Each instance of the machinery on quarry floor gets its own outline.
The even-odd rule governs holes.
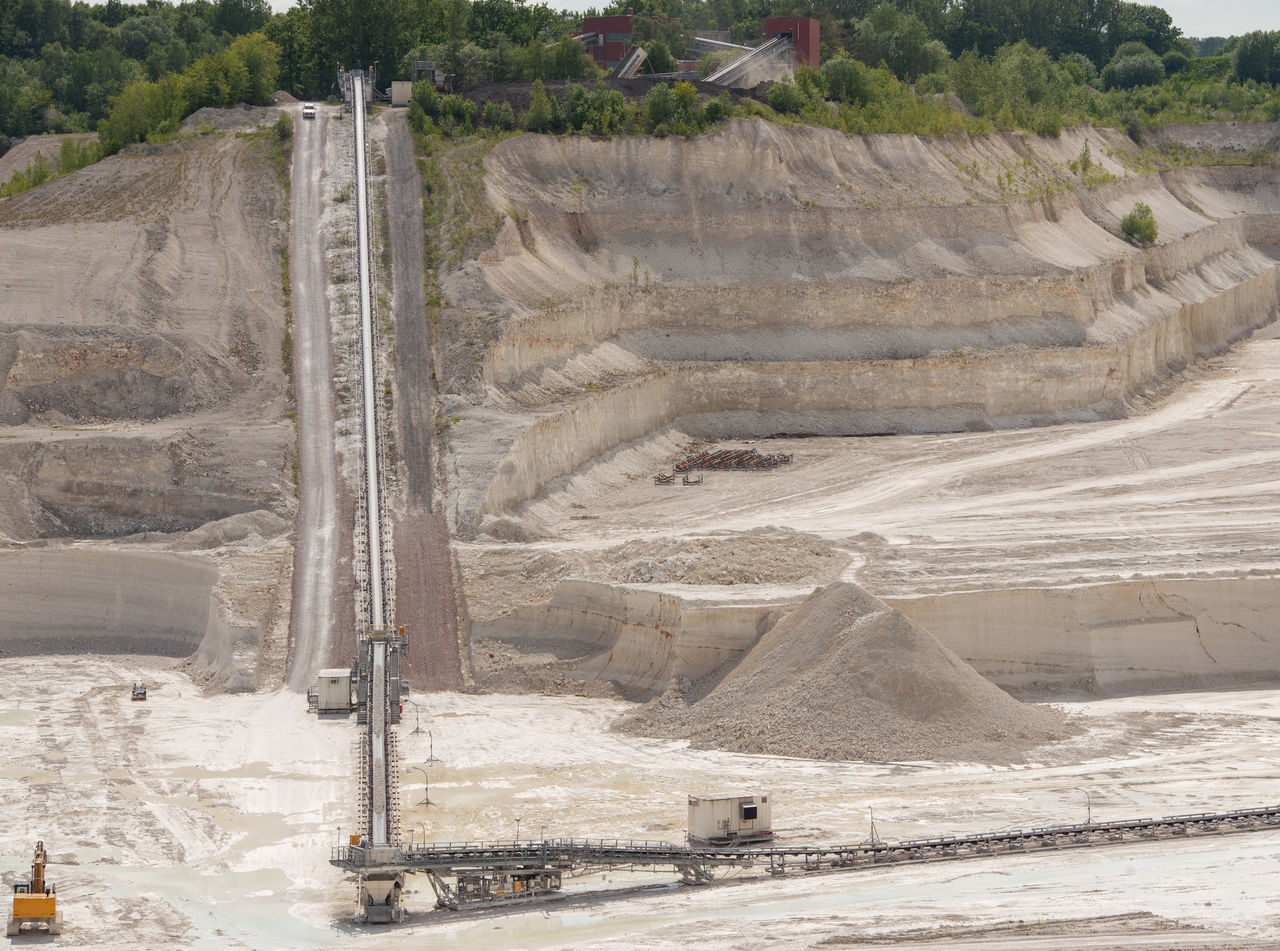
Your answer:
[[[25,927],[31,930],[44,930],[54,935],[62,932],[62,913],[57,908],[56,890],[45,878],[47,855],[43,841],[38,841],[35,848],[30,875],[15,880],[14,888],[12,914],[8,921],[6,935],[11,937],[19,935]]]

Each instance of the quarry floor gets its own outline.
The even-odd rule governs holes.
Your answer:
[[[548,537],[530,546],[590,570],[594,549],[662,536],[704,537],[769,529],[817,535],[849,552],[851,577],[881,597],[1002,587],[1058,585],[1156,575],[1235,577],[1278,569],[1275,539],[1280,531],[1280,494],[1276,480],[1280,441],[1274,410],[1280,395],[1280,328],[1272,324],[1222,356],[1188,368],[1169,392],[1129,418],[1108,422],[989,432],[859,438],[768,439],[753,443],[761,453],[792,453],[793,464],[763,472],[707,472],[700,486],[657,487],[651,478],[679,460],[667,443],[623,450],[555,486],[548,498],[528,506]],[[494,553],[514,546],[465,545],[463,559],[484,563],[490,580],[503,581],[501,566],[488,564]],[[519,559],[510,574],[528,578],[535,572],[527,559]],[[744,574],[768,569],[768,563],[744,565]],[[778,558],[784,558],[788,540],[778,540]]]
[[[315,719],[293,692],[204,697],[181,673],[137,659],[93,657],[0,660],[0,799],[6,803],[0,841],[7,887],[38,837],[46,842],[66,928],[57,946],[107,948],[274,948],[460,946],[479,948],[697,948],[712,951],[785,947],[1280,948],[1280,833],[1271,832],[781,879],[739,871],[731,883],[704,888],[676,887],[670,873],[611,873],[567,881],[563,901],[477,913],[438,913],[427,881],[410,878],[404,926],[360,929],[350,923],[354,886],[327,864],[330,847],[351,827],[353,722]],[[1280,745],[1274,714],[1280,691],[1242,691],[1127,698],[1063,705],[1089,726],[1084,735],[1029,766],[838,764],[689,750],[681,744],[611,734],[607,724],[626,704],[594,699],[436,694],[424,700],[417,735],[411,713],[401,728],[404,762],[429,769],[431,806],[421,806],[421,772],[405,777],[405,829],[442,840],[542,836],[682,837],[685,796],[749,784],[773,794],[775,826],[787,842],[857,842],[868,838],[872,810],[880,838],[894,839],[1085,820],[1152,816],[1247,807],[1275,802]],[[130,702],[129,686],[142,677],[149,685],[147,702]]]

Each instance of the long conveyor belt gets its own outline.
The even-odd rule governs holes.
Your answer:
[[[429,873],[441,895],[457,895],[440,881],[441,876],[471,877],[482,871],[514,875],[614,867],[673,867],[686,882],[701,883],[712,881],[718,867],[761,868],[773,874],[876,867],[882,865],[1024,854],[1050,850],[1160,841],[1203,835],[1216,835],[1280,829],[1280,805],[1235,811],[1052,826],[895,842],[865,842],[847,845],[696,848],[657,841],[570,839],[488,843],[430,843],[389,854],[353,847],[335,849],[330,864],[360,873],[375,869]],[[454,908],[466,902],[444,901]]]

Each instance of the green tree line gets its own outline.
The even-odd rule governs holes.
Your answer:
[[[752,114],[751,106],[736,107],[727,90],[714,97],[700,95],[692,82],[655,83],[643,97],[630,97],[600,81],[590,86],[569,80],[559,95],[547,89],[541,78],[532,82],[527,107],[516,110],[509,100],[480,102],[458,94],[440,95],[428,81],[414,83],[407,117],[412,130],[422,135],[464,135],[483,130],[501,132],[519,130],[548,134],[577,133],[607,136],[618,134],[690,135],[699,133],[735,114]]]
[[[183,118],[202,107],[227,107],[241,102],[266,104],[277,86],[279,49],[259,32],[236,37],[224,51],[201,57],[180,73],[167,73],[154,82],[144,80],[131,83],[115,98],[108,114],[99,124],[99,136],[103,150],[112,153],[125,146],[156,135],[162,136],[174,132]]]
[[[156,0],[130,5],[117,0],[97,5],[69,0],[3,0],[0,4],[0,137],[0,152],[8,138],[51,132],[92,132],[109,111],[113,100],[130,84],[184,71],[201,58],[223,52],[236,37],[263,29],[271,16],[266,0],[189,0],[174,5]]]
[[[940,42],[953,58],[970,48],[989,56],[1002,46],[1022,39],[1055,57],[1076,52],[1089,58],[1099,69],[1113,57],[1120,44],[1138,40],[1162,56],[1182,34],[1163,7],[1121,0],[899,0],[891,5],[901,15],[912,20],[908,33],[896,29],[906,44],[917,49],[932,40]],[[858,56],[864,44],[883,44],[884,24],[875,20],[882,0],[810,0],[786,4],[773,0],[618,0],[589,14],[617,14],[633,7],[636,14],[678,20],[685,30],[728,29],[735,42],[752,45],[761,39],[764,18],[779,15],[803,15],[820,21],[824,60],[842,51]],[[866,21],[872,20],[879,38],[867,38]]]
[[[1280,68],[1280,31],[1191,42],[1158,6],[1115,0],[805,0],[798,6],[778,0],[618,0],[599,13],[637,10],[635,33],[659,68],[673,68],[693,29],[724,28],[739,42],[755,43],[769,15],[799,13],[821,22],[824,67],[812,75],[801,74],[769,96],[775,112],[856,131],[921,123],[921,131],[968,122],[1049,132],[1075,122],[1101,120],[1137,131],[1147,123],[1172,119],[1275,118]],[[0,140],[44,132],[101,131],[107,149],[172,129],[183,115],[201,106],[263,100],[276,85],[307,99],[329,94],[338,68],[376,65],[381,83],[409,76],[414,59],[439,63],[460,87],[475,82],[578,80],[589,93],[599,73],[581,45],[569,38],[582,18],[543,4],[511,0],[304,0],[283,13],[272,14],[265,0],[151,0],[90,5],[82,0],[3,0],[0,11]],[[948,116],[947,94],[954,94],[972,115]],[[671,130],[697,126],[680,119],[653,125]],[[484,103],[479,104],[475,120],[484,125]]]
[[[264,32],[281,47],[282,84],[297,94],[315,98],[331,90],[338,67],[376,67],[380,86],[394,80],[410,78],[413,60],[431,60],[446,71],[457,88],[471,83],[595,77],[595,67],[581,44],[567,38],[580,26],[580,15],[551,9],[547,4],[497,0],[303,0],[298,6],[272,18]]]

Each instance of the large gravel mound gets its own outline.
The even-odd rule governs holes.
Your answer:
[[[206,130],[220,130],[224,131],[247,130],[273,123],[279,118],[280,110],[273,106],[257,106],[242,103],[226,108],[205,107],[188,116],[181,124],[182,131],[187,132]]]
[[[1005,762],[1023,758],[1030,748],[1067,736],[1063,715],[1052,709],[1020,703],[987,681],[925,630],[852,583],[836,583],[820,589],[778,624],[703,697],[695,684],[679,684],[617,725],[628,732],[689,739],[696,745],[742,752],[834,760],[916,760],[959,759]]]
[[[0,182],[8,182],[17,172],[26,170],[42,154],[51,165],[56,165],[59,157],[63,141],[70,139],[80,145],[96,137],[95,133],[74,133],[33,136],[21,141],[0,157]]]
[[[834,579],[848,563],[849,557],[821,538],[795,533],[773,533],[767,531],[727,538],[635,540],[608,550],[600,555],[608,580],[624,584],[664,584],[671,583],[725,585],[748,584],[822,583]]]

